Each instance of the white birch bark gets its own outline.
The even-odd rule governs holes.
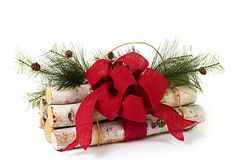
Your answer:
[[[73,89],[59,90],[59,91],[56,89],[51,87],[47,87],[45,95],[46,96],[46,100],[47,104],[70,104],[74,103],[81,102],[83,98],[89,94],[91,92],[90,85],[86,84],[82,85],[80,85],[80,86]]]
[[[48,121],[51,127],[54,128],[64,127],[73,126],[75,125],[75,116],[78,109],[80,105],[80,103],[76,103],[76,104],[55,105],[51,105],[47,107],[48,119]],[[181,99],[180,100],[180,104],[182,105],[186,105],[194,103],[196,100],[196,92],[189,88],[184,86],[180,86],[176,88],[179,90],[179,91]],[[166,95],[163,99],[162,102],[170,106],[171,106],[175,107],[179,105],[175,102],[175,96],[173,92],[169,89],[168,89],[166,93]],[[99,121],[105,120],[106,118],[102,115],[97,112],[95,112],[94,115],[94,121],[98,120]]]
[[[125,135],[124,134],[124,130],[122,126],[120,120],[116,121],[106,122],[100,123],[100,138],[98,138],[98,131],[97,126],[95,123],[93,126],[92,142],[91,145],[97,145],[99,140],[101,144],[102,144],[118,142],[123,141]],[[51,136],[52,145],[55,150],[59,150],[64,148],[72,142],[75,138],[76,134],[75,127],[71,127],[69,128],[60,129],[54,130],[52,131]],[[185,119],[193,120],[199,122],[199,123],[204,121],[205,119],[205,115],[203,109],[198,105],[193,104],[195,105],[190,105],[183,107],[183,111]],[[149,114],[146,121],[147,125],[147,136],[161,133],[168,132],[168,129],[166,125],[161,121],[154,117],[150,115]],[[80,147],[79,145],[76,147]],[[176,110],[178,110],[177,107]]]
[[[69,104],[81,102],[85,96],[86,96],[92,91],[89,84],[84,84],[86,85],[82,85],[79,87],[72,89],[58,91],[54,88],[48,87],[46,90],[46,100],[47,104]],[[196,91],[195,91],[187,86],[178,86],[176,87],[179,92],[180,102],[183,104],[189,104],[196,101],[197,94]],[[168,89],[166,93],[162,102],[168,101],[168,104],[174,107],[178,106],[179,105],[175,98],[176,95],[174,93],[171,89]]]
[[[195,103],[197,98],[197,91],[192,89],[187,86],[177,86],[176,89],[177,89],[179,93],[180,103],[181,105],[185,105]],[[161,102],[170,106],[175,107],[179,106],[178,100],[177,102],[176,100],[176,96],[173,91],[169,88],[168,88],[165,95],[164,96],[164,97]]]
[[[73,126],[75,125],[75,116],[78,109],[80,105],[80,103],[77,103],[75,104],[56,105],[52,105],[48,106],[48,111],[47,109],[48,117],[48,121],[51,127],[54,128],[64,127]],[[106,119],[104,116],[99,113],[95,111],[94,116],[94,123],[96,120],[101,121]]]

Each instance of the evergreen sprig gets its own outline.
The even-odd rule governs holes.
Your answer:
[[[40,102],[41,98],[41,97],[45,95],[45,88],[39,88],[38,90],[30,92],[27,93],[27,99],[29,102],[30,106],[32,106],[32,108],[39,107]]]
[[[85,82],[85,72],[90,65],[89,64],[84,55],[83,50],[76,50],[74,47],[70,50],[73,56],[69,57],[65,56],[66,49],[64,46],[60,46],[54,45],[47,53],[40,57],[39,57],[37,61],[33,59],[27,55],[20,52],[17,57],[19,68],[18,72],[26,75],[32,78],[39,80],[41,85],[44,86],[35,91],[27,93],[27,98],[33,108],[38,105],[40,101],[40,97],[45,94],[45,90],[46,86],[56,87],[58,90],[70,88],[73,88],[82,84]],[[40,67],[36,70],[31,66],[37,63]]]
[[[163,75],[170,85],[178,86],[182,85],[186,85],[194,89],[202,90],[200,81],[199,77],[200,71],[201,68],[207,71],[222,71],[223,69],[218,60],[218,58],[213,55],[209,54],[202,54],[194,56],[192,53],[192,47],[190,46],[185,46],[181,48],[179,47],[178,43],[179,42],[175,40],[173,41],[166,41],[160,48],[159,46],[160,53],[163,57],[163,61],[156,55],[154,56],[151,67],[158,71]]]
[[[21,52],[17,55],[18,67],[19,65],[18,73],[28,75],[26,76],[33,77],[31,76],[36,77],[38,74],[38,72],[34,72],[36,71],[32,70],[31,65],[33,64],[34,60],[33,61],[32,57],[29,56]]]
[[[47,61],[48,67],[47,65],[46,72],[51,74],[46,74],[45,77],[47,79],[50,86],[55,87],[59,90],[61,89],[70,88],[74,88],[84,83],[85,79],[85,71],[83,67],[81,67],[81,64],[76,61],[65,58],[63,58],[59,56],[48,56]]]
[[[58,90],[63,89],[69,88],[73,88],[80,85],[84,83],[85,79],[85,72],[89,66],[89,64],[85,58],[84,54],[82,49],[79,53],[76,53],[73,48],[72,54],[73,52],[72,57],[66,57],[65,53],[67,50],[60,48],[59,50],[58,46],[54,45],[53,48],[41,57],[39,58],[40,60],[40,68],[41,69],[37,70],[32,69],[32,65],[36,62],[31,58],[21,53],[18,56],[19,71],[20,73],[24,73],[28,75],[33,78],[38,77],[42,80],[42,82],[58,89]]]

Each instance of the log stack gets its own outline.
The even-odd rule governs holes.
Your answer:
[[[84,97],[88,95],[91,91],[89,84],[85,84],[73,89],[59,91],[54,88],[49,87],[46,89],[45,96],[41,97],[39,109],[40,121],[40,126],[44,131],[46,140],[51,143],[55,150],[60,150],[64,148],[74,140],[76,135],[75,126],[75,116],[78,109]],[[176,95],[173,90],[169,89],[167,90],[165,95],[161,102],[170,106],[174,107],[179,113],[183,115],[185,119],[193,120],[199,122],[203,122],[205,119],[205,115],[203,110],[201,106],[195,104],[197,96],[197,92],[186,86],[176,86],[180,98],[178,103],[176,100]],[[91,146],[92,145],[111,143],[123,141],[124,137],[124,130],[118,117],[113,121],[108,121],[104,116],[97,112],[94,112],[94,120],[92,140]],[[148,114],[146,119],[147,127],[147,136],[157,134],[168,132],[168,128],[164,122]],[[99,121],[99,129],[96,122],[96,121]],[[180,112],[179,105],[183,106],[182,107]]]

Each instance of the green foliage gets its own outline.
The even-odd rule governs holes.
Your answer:
[[[46,89],[42,88],[35,91],[31,92],[29,92],[27,94],[27,99],[29,102],[29,104],[33,107],[31,108],[39,107],[41,97],[45,95],[45,90]]]
[[[58,57],[64,59],[66,59],[70,61],[77,62],[77,65],[81,67],[84,71],[87,70],[90,65],[89,63],[86,59],[85,54],[83,49],[79,47],[72,44],[71,43],[71,47],[69,49],[63,44],[59,46],[56,43],[49,51],[46,55],[48,55],[47,58],[54,57]],[[73,53],[71,58],[67,58],[65,55],[65,52],[69,50],[73,52],[71,53]]]
[[[34,60],[32,59],[33,58],[21,52],[17,55],[18,67],[19,65],[18,73],[28,75],[26,76],[33,77],[31,76],[36,77],[38,74],[38,72],[33,71],[31,68],[31,64],[32,64]]]
[[[64,46],[60,46],[54,45],[52,49],[41,57],[39,58],[40,60],[40,70],[36,71],[31,68],[31,65],[34,61],[30,57],[26,56],[21,53],[18,55],[19,71],[20,73],[24,73],[28,75],[33,78],[38,77],[40,78],[42,83],[54,87],[56,87],[58,90],[68,88],[73,88],[80,85],[84,83],[85,79],[85,72],[89,66],[89,64],[85,58],[84,55],[83,50],[75,50],[75,48],[70,49],[73,53],[73,54],[71,58],[69,58],[65,56],[65,52],[67,51]],[[78,51],[79,53],[76,52]]]
[[[79,85],[84,83],[85,77],[85,71],[81,65],[81,64],[74,60],[66,59],[68,58],[63,58],[57,55],[58,56],[47,56],[47,63],[48,65],[45,71],[50,74],[46,74],[44,75],[46,79],[47,79],[50,86],[55,87],[59,90],[62,89],[69,88],[73,88]]]
[[[178,41],[174,40],[176,41],[166,41],[163,45],[159,47],[160,54],[161,54],[164,60],[165,61],[161,61],[161,59],[157,56],[159,55],[155,55],[152,62],[151,67],[158,71],[163,75],[170,85],[178,86],[182,85],[186,85],[194,89],[202,90],[200,83],[199,76],[200,73],[199,70],[202,66],[207,72],[212,71],[222,71],[223,69],[218,60],[214,55],[208,54],[202,54],[194,56],[192,53],[192,48],[190,45],[189,47],[185,46],[180,49],[178,45]]]

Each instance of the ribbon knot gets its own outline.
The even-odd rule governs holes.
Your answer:
[[[76,139],[63,150],[68,150],[74,148],[79,144],[82,148],[86,149],[91,144],[92,136],[93,114],[95,109],[109,120],[113,120],[116,115],[121,116],[125,131],[125,140],[129,140],[139,138],[146,136],[146,114],[149,113],[165,122],[171,134],[180,140],[184,140],[182,130],[187,127],[192,125],[197,122],[184,119],[171,107],[160,103],[168,87],[168,84],[164,77],[158,72],[148,67],[149,63],[144,57],[139,54],[134,52],[130,52],[122,56],[113,63],[111,61],[103,59],[97,61],[86,71],[86,77],[93,90],[94,91],[84,98],[76,114]],[[139,132],[135,133],[131,131],[136,129]]]

